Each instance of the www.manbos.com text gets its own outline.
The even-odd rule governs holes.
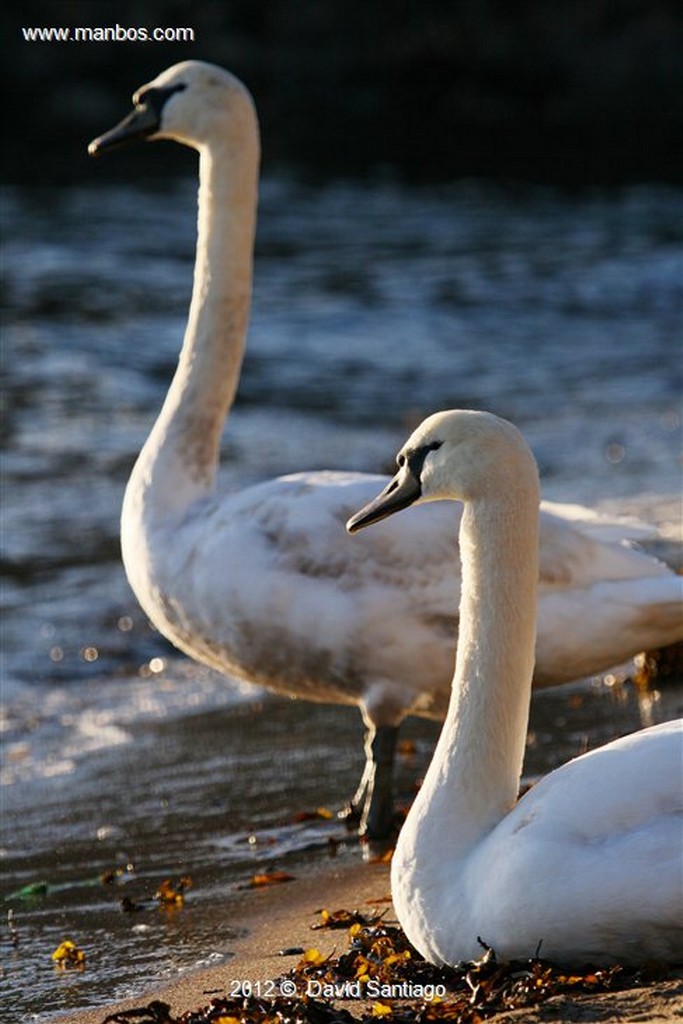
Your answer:
[[[25,27],[21,30],[25,41],[31,43],[46,43],[131,42],[141,43],[150,42],[195,42],[195,30],[190,27],[151,27],[144,26],[128,27],[117,24],[110,26],[42,27]]]

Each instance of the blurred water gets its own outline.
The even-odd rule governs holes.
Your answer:
[[[3,193],[5,284],[3,466],[3,894],[45,879],[50,888],[31,899],[10,898],[21,940],[15,949],[3,932],[7,963],[0,982],[16,1020],[42,1019],[59,1009],[99,1002],[229,949],[231,931],[217,937],[204,923],[203,907],[237,899],[232,886],[260,865],[298,864],[306,848],[340,835],[336,823],[291,824],[295,812],[325,804],[335,810],[352,791],[361,767],[360,722],[354,709],[327,708],[274,699],[187,662],[148,627],[128,589],[119,561],[117,523],[124,482],[170,380],[184,327],[191,279],[195,217],[193,183],[181,182],[164,189],[111,186],[57,190],[8,190]],[[645,495],[653,508],[680,488],[680,378],[683,331],[683,191],[649,187],[572,196],[470,183],[439,190],[339,183],[317,188],[279,179],[262,187],[252,324],[239,397],[225,437],[225,468],[238,487],[277,473],[310,468],[386,470],[408,427],[430,411],[456,405],[490,408],[521,426],[539,459],[546,496],[614,507]],[[528,771],[543,771],[581,749],[681,708],[680,689],[645,707],[629,688],[593,686],[541,696],[534,709]],[[195,884],[181,913],[121,914],[117,902],[124,888],[91,884],[101,872],[132,861],[124,892],[152,895],[162,878],[190,871]],[[56,977],[49,954],[67,936],[88,947],[88,969],[82,976]],[[403,763],[404,787],[421,771],[435,733],[430,723],[412,723],[418,753]]]

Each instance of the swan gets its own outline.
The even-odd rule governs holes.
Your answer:
[[[378,491],[383,478],[361,473],[311,472],[286,476],[226,494],[216,487],[221,430],[236,391],[244,349],[250,300],[259,161],[259,131],[253,101],[243,84],[224,69],[192,60],[171,67],[133,96],[134,109],[122,123],[90,144],[93,156],[132,139],[172,139],[199,151],[198,240],[189,317],[178,365],[162,408],[129,478],[121,516],[122,555],[127,577],[142,608],[159,631],[178,648],[202,663],[278,692],[312,700],[359,705],[366,725],[366,765],[352,804],[362,832],[380,838],[392,823],[392,770],[398,725],[408,712],[440,717],[445,712],[453,653],[453,613],[460,583],[452,558],[452,517],[437,506],[416,510],[414,523],[394,522],[354,543],[341,529],[349,515]],[[638,528],[601,520],[584,509],[546,506],[542,516],[542,580],[537,683],[548,685],[588,676],[683,635],[675,578],[667,567],[624,543]],[[424,611],[417,623],[412,609],[419,594]]]
[[[398,455],[398,473],[381,494],[347,522],[353,533],[419,501],[455,499],[466,503],[459,528],[462,577],[457,655],[449,705],[443,729],[422,786],[399,835],[391,866],[392,894],[397,916],[410,941],[431,963],[453,965],[481,954],[479,936],[503,958],[527,958],[541,946],[543,956],[561,963],[675,961],[683,960],[683,719],[630,734],[567,763],[548,775],[516,802],[525,746],[534,660],[539,551],[538,476],[535,460],[517,428],[489,413],[457,410],[433,414],[413,433]]]

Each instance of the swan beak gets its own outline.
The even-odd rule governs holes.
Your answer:
[[[90,156],[98,156],[104,151],[134,140],[145,138],[159,130],[159,115],[153,104],[144,102],[138,104],[133,111],[114,128],[92,141],[87,148]]]
[[[408,507],[421,497],[422,492],[420,480],[412,473],[407,461],[384,490],[372,501],[349,519],[346,525],[347,531],[352,534],[367,526],[374,524],[403,509]]]

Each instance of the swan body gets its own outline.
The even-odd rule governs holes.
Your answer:
[[[354,802],[361,815],[361,828],[378,837],[388,830],[392,816],[391,775],[397,726],[408,712],[442,716],[447,704],[454,645],[454,616],[460,582],[453,556],[453,513],[436,506],[416,510],[414,523],[392,522],[353,543],[341,527],[351,513],[378,491],[382,479],[361,473],[305,473],[275,479],[241,491],[224,493],[216,488],[220,436],[238,384],[250,305],[259,158],[259,131],[253,103],[245,87],[226,70],[191,60],[170,68],[134,95],[134,110],[121,124],[89,145],[93,155],[135,138],[170,138],[199,151],[198,240],[192,299],[179,364],[159,415],[133,469],[124,498],[121,522],[122,555],[128,579],[143,609],[162,634],[196,660],[279,692],[314,700],[358,704],[368,729],[366,769]],[[581,509],[545,506],[542,516],[542,599],[537,682],[543,686],[582,677],[612,666],[643,650],[683,638],[680,610],[683,584],[662,564],[625,544],[625,537],[637,537],[641,528],[602,520]],[[419,595],[422,610],[416,622],[414,606]],[[614,588],[605,607],[605,588]]]
[[[452,498],[466,502],[460,525],[462,588],[455,674],[444,727],[423,784],[400,833],[392,861],[392,894],[398,918],[411,942],[433,964],[454,964],[480,955],[479,936],[503,958],[532,957],[539,946],[544,957],[566,963],[644,962],[651,957],[675,962],[683,959],[683,721],[669,722],[629,735],[569,762],[547,776],[516,802],[525,746],[534,657],[538,569],[538,481],[535,461],[520,434],[508,423],[486,413],[453,411],[432,416],[412,435],[399,456],[399,472],[383,493],[349,521],[348,530],[356,531],[418,501]]]

